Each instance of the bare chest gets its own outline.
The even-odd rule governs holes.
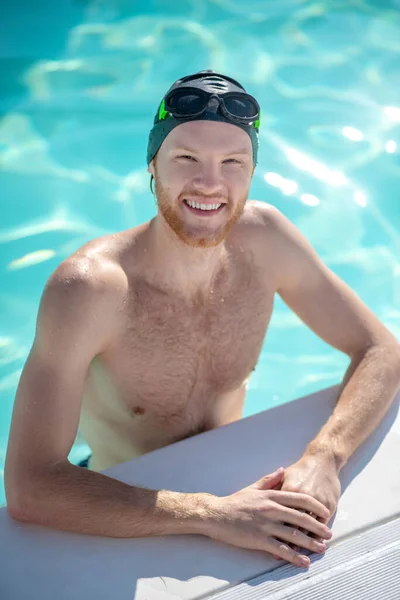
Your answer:
[[[169,295],[150,289],[145,285],[136,286],[135,296],[127,301],[122,325],[112,350],[108,357],[109,364],[127,405],[160,409],[160,405],[185,407],[192,401],[206,402],[237,389],[254,369],[262,346],[272,309],[273,296],[255,272],[248,272],[234,277],[230,281],[215,286],[206,298],[189,303]]]
[[[256,273],[250,269],[233,276],[215,286],[207,297],[197,301],[189,302],[151,288],[143,283],[136,282],[132,296],[127,298],[113,345],[101,358],[101,368],[92,380],[97,391],[94,412],[121,438],[124,432],[129,443],[134,440],[141,453],[198,432],[213,428],[239,418],[244,399],[244,383],[256,366],[272,311],[274,293]]]

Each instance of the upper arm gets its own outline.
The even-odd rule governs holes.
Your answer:
[[[13,492],[27,477],[50,465],[66,460],[77,432],[86,373],[92,359],[106,347],[108,341],[113,301],[108,272],[100,269],[91,261],[85,259],[75,263],[62,263],[49,279],[43,292],[38,313],[35,339],[21,375],[15,399],[6,462],[5,479],[8,503],[13,499]]]
[[[268,227],[269,249],[277,259],[276,264],[276,285],[277,291],[286,304],[321,338],[329,344],[352,357],[361,354],[374,344],[382,342],[397,343],[394,337],[348,285],[323,263],[311,245],[298,229],[279,211],[266,204],[263,210],[265,221]]]

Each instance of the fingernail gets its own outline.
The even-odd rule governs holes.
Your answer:
[[[304,557],[300,559],[300,564],[303,566],[309,566],[309,559],[308,559],[305,557]]]

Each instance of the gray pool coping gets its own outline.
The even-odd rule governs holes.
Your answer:
[[[398,547],[380,545],[381,527],[390,526],[397,529],[400,510],[400,426],[398,394],[380,426],[355,453],[340,473],[342,492],[337,512],[331,524],[333,536],[325,556],[311,555],[312,566],[306,571],[276,561],[266,553],[241,549],[197,535],[126,539],[105,538],[68,533],[13,521],[5,508],[0,509],[0,597],[15,600],[29,598],[33,600],[67,599],[168,600],[210,598],[225,598],[223,594],[240,592],[252,593],[254,598],[285,598],[284,589],[289,590],[295,577],[311,578],[321,574],[321,581],[308,590],[307,599],[319,598],[324,579],[319,570],[323,569],[327,578],[336,574],[329,566],[334,557],[344,576],[346,561],[356,560],[355,545],[370,543],[373,536],[391,568],[400,571]],[[104,471],[108,475],[132,485],[186,492],[208,492],[220,495],[231,493],[251,483],[280,466],[288,466],[300,458],[307,443],[315,436],[331,414],[336,403],[339,387],[335,386],[166,447]],[[382,586],[375,563],[363,573],[360,562],[354,564],[355,589],[363,576],[365,585]],[[386,573],[382,570],[382,577],[388,586]],[[263,588],[278,583],[280,588]]]

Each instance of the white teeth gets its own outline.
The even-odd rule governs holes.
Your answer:
[[[218,209],[221,205],[221,203],[217,204],[213,204],[209,205],[199,203],[187,200],[188,205],[194,208],[195,208],[203,210],[214,210]]]

